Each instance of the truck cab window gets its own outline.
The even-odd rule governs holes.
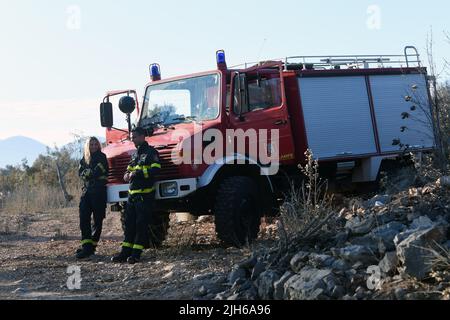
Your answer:
[[[248,95],[247,92],[248,92],[246,88],[246,78],[244,74],[239,74],[241,75],[235,75],[234,78],[234,82],[233,105],[233,110],[236,115],[243,114],[249,112],[247,100]]]
[[[244,114],[250,112],[267,109],[275,107],[279,107],[282,103],[281,92],[281,83],[279,75],[269,74],[263,76],[257,75],[245,75],[241,75],[239,80],[237,74],[234,78],[234,97],[233,101],[234,109],[233,108],[235,114]],[[239,85],[241,86],[241,90],[239,90]]]
[[[270,78],[263,77],[259,79],[248,79],[249,112],[253,111],[262,110],[280,106],[282,102],[281,95],[281,85],[279,77],[274,77]]]

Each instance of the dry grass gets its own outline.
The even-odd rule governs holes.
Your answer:
[[[0,235],[7,235],[26,234],[28,230],[28,227],[30,223],[30,219],[28,215],[22,213],[14,214],[10,214],[3,211],[0,217]]]
[[[437,243],[435,243],[435,249],[430,249],[432,258],[431,261],[433,268],[433,270],[438,271],[450,272],[450,253],[449,249],[445,248],[441,245]]]
[[[195,243],[197,238],[198,232],[198,222],[186,222],[179,225],[177,232],[177,237],[173,240],[173,244],[171,244],[170,250],[169,254],[173,256],[177,256],[188,250],[190,250]]]
[[[68,239],[70,237],[64,231],[59,228],[57,228],[52,238],[55,241],[63,241]]]
[[[322,180],[319,176],[319,165],[317,160],[314,160],[312,152],[308,150],[305,154],[307,161],[306,165],[300,169],[305,177],[305,179],[300,190],[292,186],[290,192],[281,208],[281,212],[279,224],[280,239],[283,247],[287,247],[301,241],[316,237],[324,230],[333,229],[333,218],[337,216],[333,210],[332,205],[333,198],[327,193],[328,189],[327,181]]]
[[[411,154],[411,157],[413,161],[416,172],[416,177],[421,184],[425,184],[436,181],[443,176],[448,174],[449,170],[447,164],[447,169],[442,169],[438,159],[437,158],[436,154],[425,154],[421,155]]]
[[[44,185],[40,186],[36,186],[22,185],[13,192],[10,196],[5,199],[4,207],[3,211],[10,214],[18,214],[35,212],[46,211],[50,209],[60,209],[68,206],[61,191],[61,189]],[[80,188],[77,186],[71,186],[68,191],[75,197],[69,205],[74,206],[78,200],[81,192]]]
[[[13,232],[10,227],[10,224],[7,219],[3,220],[4,219],[0,220],[0,236],[5,236],[13,234]]]

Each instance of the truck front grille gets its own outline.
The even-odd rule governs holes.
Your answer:
[[[177,155],[172,156],[173,149],[176,147],[176,144],[173,144],[162,150],[158,150],[159,152],[162,169],[161,170],[159,178],[161,180],[166,180],[178,178],[179,171],[179,167],[173,161],[177,161],[179,156]]]
[[[172,144],[174,145],[169,145],[162,150],[158,150],[160,157],[161,166],[162,166],[158,180],[165,180],[174,179],[178,178],[179,170],[178,166],[173,162],[177,159],[172,159],[172,152],[176,145],[177,144]],[[123,178],[131,158],[130,156],[126,155],[122,155],[111,159],[109,159],[110,172],[109,170],[108,182],[111,184],[124,184],[125,182]]]

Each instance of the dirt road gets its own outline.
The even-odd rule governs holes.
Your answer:
[[[227,288],[226,275],[235,264],[252,254],[250,249],[223,248],[215,237],[214,224],[211,220],[203,222],[177,222],[176,217],[172,216],[169,237],[162,249],[146,251],[143,257],[143,263],[133,266],[110,263],[111,256],[118,251],[122,236],[119,216],[115,213],[108,214],[105,221],[103,237],[96,256],[89,261],[80,262],[76,260],[74,254],[79,245],[78,215],[76,207],[50,212],[14,215],[0,212],[0,299],[212,299]],[[76,282],[76,270],[80,271],[80,290],[69,290]],[[271,240],[259,240],[258,245]]]

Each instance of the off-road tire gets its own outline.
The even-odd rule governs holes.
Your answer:
[[[157,212],[153,212],[150,218],[149,229],[149,243],[144,245],[145,249],[149,249],[160,248],[162,244],[166,239],[168,234],[170,218],[168,213],[164,212],[160,212],[156,211]],[[123,232],[125,232],[125,223],[126,211],[124,208],[121,212],[121,223]]]
[[[227,244],[239,247],[249,244],[257,238],[261,222],[261,201],[258,200],[258,188],[255,182],[251,178],[240,176],[226,178],[219,187],[214,208],[216,231],[219,239]]]

